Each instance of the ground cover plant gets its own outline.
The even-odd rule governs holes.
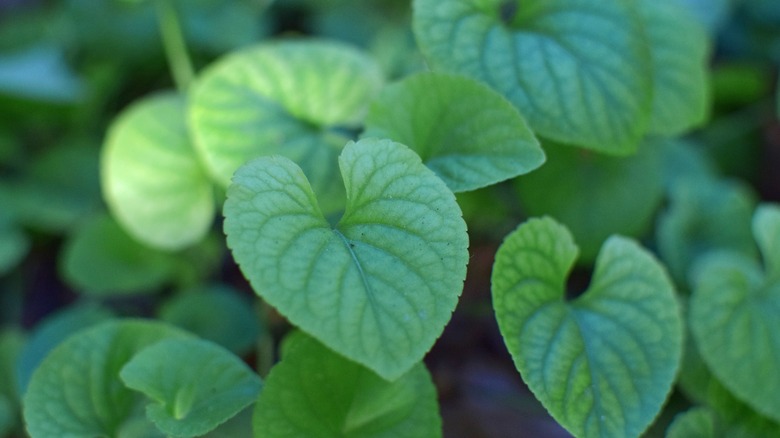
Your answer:
[[[0,127],[0,437],[479,437],[566,436],[589,437],[775,437],[780,431],[780,204],[777,74],[780,8],[773,0],[535,0],[119,1],[99,3],[68,0],[0,6],[0,107],[6,112]]]

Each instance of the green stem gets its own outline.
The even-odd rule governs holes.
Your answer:
[[[163,44],[174,81],[179,91],[186,92],[194,76],[194,70],[186,46],[176,10],[171,0],[156,0],[157,12]]]

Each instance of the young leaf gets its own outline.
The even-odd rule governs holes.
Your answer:
[[[46,438],[56,436],[116,436],[125,421],[132,419],[132,412],[142,396],[123,385],[119,378],[119,371],[138,351],[163,339],[190,337],[184,332],[169,325],[143,320],[124,320],[107,322],[78,332],[70,337],[52,351],[33,374],[23,401],[23,411],[28,433],[33,438]]]
[[[239,355],[246,353],[253,348],[261,332],[261,327],[251,301],[234,290],[225,286],[215,285],[184,291],[163,304],[159,311],[159,319],[185,329],[203,338],[217,343]]]
[[[641,20],[632,2],[621,0],[592,1],[588,0],[414,0],[414,29],[421,49],[435,68],[463,74],[484,81],[504,95],[520,110],[536,133],[551,139],[613,154],[628,154],[634,152],[649,122],[653,83],[651,62]]]
[[[180,249],[199,241],[207,232],[214,218],[215,204],[211,181],[199,163],[194,149],[188,137],[185,116],[185,97],[172,93],[165,93],[142,99],[121,113],[109,129],[102,157],[102,185],[107,203],[113,213],[129,234],[150,246],[171,250]]]
[[[663,198],[662,151],[660,145],[654,142],[646,142],[642,144],[637,154],[629,157],[614,157],[597,154],[568,146],[549,143],[543,145],[549,159],[545,165],[536,171],[517,179],[516,184],[522,205],[530,216],[549,215],[566,225],[572,232],[581,249],[580,264],[592,263],[604,241],[612,234],[639,237],[649,230],[655,212]]]
[[[60,270],[64,278],[77,289],[87,293],[101,295],[113,295],[152,292],[168,280],[172,274],[176,259],[173,255],[155,250],[136,241],[130,236],[112,219],[105,215],[98,215],[75,230],[66,243],[60,259]]]
[[[566,278],[579,251],[567,229],[550,218],[530,220],[508,236],[497,252],[492,278],[493,301],[499,327],[509,350],[522,377],[537,397],[559,423],[577,437],[639,436],[657,414],[672,386],[680,361],[682,345],[682,323],[673,287],[660,264],[648,253],[632,241],[622,237],[611,237],[604,245],[597,260],[592,282],[585,294],[570,302],[563,301]]]
[[[715,438],[715,420],[712,412],[705,408],[693,408],[693,409],[677,415],[667,430],[665,437],[668,438]]]
[[[423,364],[418,363],[396,380],[388,382],[364,367],[340,356],[313,339],[301,333],[294,333],[285,343],[283,358],[271,371],[255,408],[254,423],[255,437],[274,438],[295,438],[304,436],[310,438],[430,438],[441,437],[442,433],[435,387]]]
[[[653,103],[649,130],[649,134],[669,136],[678,135],[704,122],[708,112],[709,97],[708,88],[708,60],[709,44],[707,32],[683,6],[675,0],[642,0],[637,2],[638,8],[644,22],[654,66]]]
[[[715,376],[735,395],[754,409],[780,423],[780,400],[777,396],[780,390],[780,333],[777,329],[777,319],[780,314],[780,279],[777,275],[780,256],[780,207],[765,205],[758,208],[753,221],[753,232],[764,259],[764,270],[757,262],[738,253],[728,252],[715,253],[703,259],[696,269],[694,277],[695,287],[691,300],[690,322],[693,334],[702,357]]]
[[[129,388],[142,392],[154,401],[146,407],[147,415],[159,429],[169,435],[180,437],[200,436],[212,430],[255,401],[261,388],[260,378],[237,357],[227,350],[211,342],[197,339],[166,339],[144,349],[134,356],[121,370],[119,376]]]
[[[368,367],[387,380],[397,378],[422,359],[449,320],[462,290],[468,256],[468,235],[453,194],[433,172],[424,166],[416,154],[404,146],[387,140],[366,139],[347,144],[339,159],[349,205],[335,228],[330,225],[321,212],[314,194],[301,169],[284,157],[265,157],[251,161],[237,171],[225,204],[225,233],[234,257],[256,292],[294,323],[336,351]]]
[[[485,85],[465,77],[436,73],[423,73],[412,76],[385,88],[371,107],[366,122],[364,137],[390,138],[408,146],[420,155],[424,163],[441,177],[454,192],[475,190],[529,172],[543,164],[545,157],[537,140],[527,127],[523,118],[509,102]]]
[[[294,40],[261,44],[229,55],[205,71],[196,83],[192,92],[189,115],[191,129],[198,151],[212,176],[226,188],[235,169],[254,157],[278,154],[293,160],[304,170],[326,211],[343,208],[343,200],[335,164],[339,151],[347,139],[337,129],[359,127],[371,98],[379,91],[382,81],[380,69],[369,57],[353,48],[337,43],[318,40]]]

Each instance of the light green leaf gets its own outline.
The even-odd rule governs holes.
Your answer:
[[[693,335],[704,361],[718,379],[736,396],[760,413],[780,423],[780,400],[777,396],[780,390],[780,334],[777,323],[780,312],[780,278],[776,277],[778,257],[778,231],[780,227],[780,208],[773,206],[761,206],[754,216],[753,231],[764,259],[764,270],[756,261],[741,254],[732,252],[720,252],[712,254],[702,260],[695,270],[694,279],[695,288],[691,300],[690,322]]]
[[[441,437],[442,433],[435,387],[424,365],[417,363],[408,372],[391,382],[384,380],[369,370],[336,354],[315,340],[299,332],[287,339],[282,360],[271,371],[255,408],[254,423],[254,436],[268,438],[396,438]]]
[[[659,216],[656,229],[656,237],[659,253],[674,278],[681,284],[689,284],[689,272],[696,260],[712,251],[725,249],[738,251],[751,256],[756,252],[751,237],[750,220],[755,204],[755,197],[750,188],[737,181],[723,180],[707,177],[681,179],[671,188],[670,201],[667,208]]]
[[[257,293],[295,324],[341,354],[368,367],[384,378],[397,378],[422,359],[449,320],[462,290],[468,256],[468,235],[453,194],[436,175],[422,164],[419,157],[403,145],[386,140],[366,139],[346,145],[338,161],[346,187],[347,209],[336,226],[332,227],[320,211],[314,194],[301,169],[283,157],[270,157],[253,160],[237,171],[225,205],[225,233],[234,257]]]
[[[654,142],[644,142],[637,154],[629,157],[614,157],[601,155],[575,148],[551,143],[543,143],[548,159],[544,166],[532,173],[518,178],[516,184],[523,207],[529,216],[549,215],[566,225],[572,232],[582,251],[579,263],[592,263],[604,241],[613,233],[637,238],[649,231],[655,213],[663,198],[663,165],[661,145]]]
[[[60,257],[60,273],[75,288],[85,293],[101,295],[111,295],[153,292],[171,277],[175,261],[174,255],[158,251],[141,244],[125,233],[123,229],[108,216],[98,215],[75,230],[67,240],[63,252]]]
[[[339,151],[348,138],[338,130],[358,128],[364,118],[369,101],[380,89],[382,82],[380,68],[363,53],[349,46],[321,40],[289,40],[262,44],[228,55],[206,70],[195,84],[191,97],[189,117],[191,131],[202,159],[212,176],[226,188],[235,170],[251,158],[277,154],[292,159],[303,169],[327,212],[343,208],[343,198],[336,168],[336,162]]]
[[[154,401],[146,407],[147,415],[165,434],[180,437],[192,437],[202,435],[212,430],[255,401],[262,385],[259,377],[231,352],[211,342],[197,339],[174,339],[163,340],[140,351],[120,371],[120,377],[127,386],[143,393]]]
[[[86,328],[105,321],[113,317],[112,313],[105,309],[94,304],[87,303],[74,305],[58,311],[47,317],[36,325],[19,356],[16,368],[18,394],[23,394],[33,373],[51,350],[73,333]]]
[[[124,386],[119,377],[119,371],[138,351],[163,339],[189,337],[186,333],[167,325],[151,321],[137,320],[125,320],[108,322],[77,332],[57,347],[47,356],[33,375],[23,400],[24,416],[28,432],[32,438],[67,437],[99,437],[116,436],[125,421],[131,420],[134,409],[142,400],[142,396]]]
[[[102,158],[102,186],[107,204],[119,222],[132,236],[150,246],[171,250],[180,249],[199,241],[207,232],[215,215],[215,204],[212,183],[199,163],[194,149],[188,137],[185,115],[185,98],[173,93],[164,93],[141,99],[128,108],[115,119],[108,132]]]
[[[434,68],[463,74],[484,81],[508,98],[521,111],[536,134],[555,140],[613,154],[628,154],[634,151],[648,126],[653,88],[652,67],[639,14],[632,2],[621,0],[511,0],[414,0],[414,29],[422,51]]]
[[[677,415],[667,430],[666,434],[666,438],[713,438],[716,436],[715,431],[715,420],[712,412],[705,408],[694,408],[683,413]]]
[[[679,135],[703,123],[708,115],[709,109],[708,69],[709,43],[707,32],[677,0],[642,0],[637,2],[639,11],[643,19],[654,66],[653,103],[649,130],[649,134],[669,136]]]
[[[613,236],[605,243],[597,259],[592,283],[585,293],[571,302],[564,301],[566,278],[574,263],[578,250],[567,229],[550,218],[530,220],[508,236],[497,252],[492,278],[493,303],[499,327],[520,374],[536,396],[559,423],[577,437],[639,436],[659,412],[672,386],[682,353],[682,322],[673,287],[662,267],[651,255],[629,239]]]
[[[226,286],[202,287],[180,293],[163,304],[159,311],[160,319],[185,329],[205,339],[213,341],[238,354],[246,353],[253,348],[261,332],[261,327],[251,301],[247,297],[240,295],[237,291]]]
[[[543,164],[545,157],[537,140],[527,127],[524,119],[508,101],[485,85],[465,77],[435,73],[423,73],[408,77],[400,82],[386,87],[371,107],[366,122],[364,137],[390,138],[408,146],[421,156],[424,163],[435,172],[455,192],[475,190],[529,172]]]

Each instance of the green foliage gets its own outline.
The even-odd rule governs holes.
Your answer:
[[[341,147],[348,139],[340,130],[358,128],[366,112],[368,100],[377,93],[382,83],[381,72],[373,60],[358,50],[342,44],[318,40],[290,40],[262,44],[248,48],[225,57],[202,74],[192,91],[189,117],[193,136],[202,160],[215,180],[225,187],[229,185],[231,176],[238,167],[254,156],[278,154],[290,158],[301,166],[312,184],[326,213],[344,208],[335,164]]]
[[[411,368],[430,348],[449,320],[461,291],[466,267],[468,238],[460,210],[447,186],[405,146],[386,140],[366,139],[346,145],[339,159],[348,205],[335,227],[331,227],[318,206],[317,199],[302,170],[292,162],[282,157],[259,158],[251,161],[236,172],[224,207],[227,241],[237,262],[257,293],[295,324],[338,352],[366,366],[384,378],[395,379]]]
[[[19,394],[24,394],[32,374],[35,370],[52,349],[72,334],[80,330],[108,320],[113,316],[109,311],[93,304],[82,304],[73,306],[51,315],[37,325],[35,330],[31,333],[20,354],[17,362],[16,371],[17,386]]]
[[[202,239],[212,223],[215,210],[212,183],[201,166],[188,136],[185,117],[185,97],[169,93],[145,98],[124,111],[113,123],[108,133],[102,159],[102,185],[105,197],[113,215],[133,237],[150,246],[173,250],[188,246]]]
[[[583,0],[536,0],[507,2],[500,0],[415,0],[414,5],[414,27],[421,49],[435,68],[464,74],[484,81],[505,95],[526,117],[531,128],[540,135],[559,141],[615,154],[627,154],[634,151],[649,122],[653,85],[652,67],[640,17],[628,1],[614,0],[594,2]]]
[[[639,0],[637,4],[644,23],[654,67],[653,100],[649,134],[670,136],[682,134],[694,127],[702,124],[708,114],[708,76],[705,68],[709,54],[708,39],[705,29],[697,24],[678,1]]]
[[[544,143],[549,162],[537,171],[516,180],[516,184],[522,204],[530,216],[550,215],[564,224],[571,230],[582,250],[580,263],[592,263],[602,244],[611,234],[618,233],[628,236],[641,237],[650,227],[654,214],[663,197],[661,146],[653,141],[643,144],[637,154],[623,158],[599,155],[567,146]],[[614,205],[621,205],[622,211],[616,213]]]
[[[161,305],[159,309],[159,319],[185,329],[203,338],[221,345],[237,354],[242,354],[251,350],[261,333],[261,326],[249,300],[234,290],[224,286],[210,286],[191,290],[183,291]]]
[[[142,350],[122,367],[119,376],[128,387],[141,392],[154,401],[145,408],[148,418],[162,431],[169,435],[180,437],[201,436],[233,416],[255,401],[261,388],[261,381],[257,375],[229,351],[210,342],[201,340],[173,338],[160,341]]]
[[[384,89],[372,106],[366,121],[365,137],[389,138],[408,146],[416,152],[427,166],[436,172],[454,192],[468,191],[491,185],[529,172],[541,166],[545,158],[532,132],[528,129],[522,116],[502,97],[483,84],[463,77],[438,73],[421,73],[407,78]]]
[[[597,260],[592,283],[584,294],[569,302],[564,300],[566,278],[575,261],[578,250],[566,228],[549,218],[529,220],[508,236],[497,253],[492,278],[494,308],[502,335],[519,371],[530,388],[555,418],[576,436],[638,436],[653,420],[671,389],[682,353],[682,323],[673,287],[660,264],[637,244],[623,237],[611,237],[604,245]]]
[[[98,215],[76,229],[67,242],[64,251],[61,268],[63,276],[76,287],[86,293],[101,295],[111,295],[144,292],[152,292],[170,279],[173,274],[174,260],[172,256],[141,244],[128,235],[112,218],[106,215]]]
[[[24,415],[28,431],[33,438],[56,436],[115,436],[125,422],[135,415],[141,397],[123,385],[119,377],[120,370],[133,356],[146,347],[167,338],[183,338],[188,336],[182,331],[157,322],[136,320],[106,322],[76,333],[58,346],[48,355],[34,373],[24,397]]]
[[[728,249],[751,255],[755,252],[750,229],[750,220],[755,204],[755,195],[743,184],[736,181],[720,180],[706,177],[684,179],[671,187],[670,200],[668,207],[659,217],[656,230],[657,234],[658,250],[674,278],[681,284],[688,284],[688,273],[695,261],[702,256],[716,250]]]
[[[282,360],[271,372],[256,405],[254,418],[255,436],[273,438],[295,437],[328,438],[441,437],[441,420],[438,413],[435,388],[427,371],[422,364],[417,364],[396,380],[389,382],[381,378],[368,369],[336,354],[312,338],[300,333],[295,333],[285,340]],[[299,376],[312,376],[308,379],[300,379]]]
[[[403,437],[547,435],[564,428],[577,437],[704,436],[780,437],[780,332],[780,207],[776,167],[780,4],[775,0],[291,0],[276,3],[266,0],[65,0],[58,2],[0,2],[0,331],[0,437]],[[531,391],[518,391],[503,373],[510,358]],[[493,348],[502,335],[510,356]]]
[[[765,205],[758,208],[753,220],[753,233],[763,256],[763,269],[757,262],[738,253],[721,252],[710,255],[700,262],[695,274],[695,286],[691,301],[690,322],[694,338],[705,361],[714,374],[731,392],[758,412],[780,422],[780,404],[776,395],[780,388],[780,377],[776,372],[780,365],[777,354],[780,349],[780,334],[777,330],[777,315],[780,309],[780,208],[772,205]]]
[[[669,427],[666,434],[666,438],[711,438],[716,437],[714,421],[712,413],[705,408],[694,408],[677,416]]]

